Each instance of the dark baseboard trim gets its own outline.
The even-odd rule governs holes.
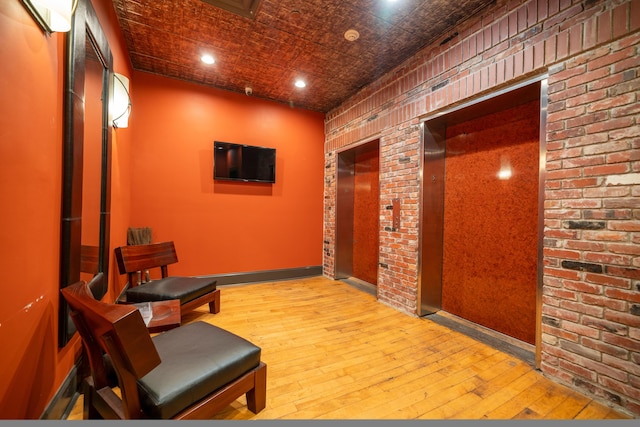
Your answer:
[[[67,418],[75,403],[79,395],[79,377],[78,372],[80,371],[81,357],[72,367],[70,371],[58,390],[49,403],[40,417],[41,420],[63,420]]]
[[[321,266],[310,266],[304,267],[285,269],[237,273],[233,273],[214,275],[198,276],[201,277],[213,278],[217,280],[217,286],[262,282],[286,280],[309,277],[322,275],[323,271]]]
[[[360,290],[377,297],[377,289],[376,285],[369,283],[354,277],[350,277],[348,278],[340,279],[340,281],[348,284]]]
[[[485,333],[477,329],[472,328],[449,318],[434,313],[423,317],[448,328],[461,333],[499,350],[522,360],[535,368],[535,353],[496,337]]]

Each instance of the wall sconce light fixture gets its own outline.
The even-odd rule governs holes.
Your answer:
[[[132,105],[129,93],[129,79],[125,76],[118,73],[114,73],[113,78],[114,89],[113,96],[112,112],[113,122],[113,127],[118,128],[124,128],[128,127],[128,120],[131,110]]]
[[[72,17],[77,5],[78,0],[22,0],[24,5],[38,23],[47,33],[60,32],[66,32],[70,31]]]

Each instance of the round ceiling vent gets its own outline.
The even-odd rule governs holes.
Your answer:
[[[358,39],[359,37],[359,32],[353,29],[350,29],[346,31],[344,35],[345,39],[349,41],[354,41]]]

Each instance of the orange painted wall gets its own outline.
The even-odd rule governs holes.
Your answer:
[[[132,145],[131,227],[152,227],[154,242],[174,240],[180,262],[170,267],[170,273],[200,275],[258,271],[321,265],[322,243],[324,145],[324,115],[238,94],[135,71],[132,86],[134,90],[132,120],[136,123]],[[276,148],[276,184],[233,183],[213,180],[213,140]]]
[[[0,139],[0,260],[0,281],[3,291],[0,308],[0,419],[31,419],[39,417],[69,372],[81,348],[77,337],[62,350],[57,347],[57,338],[62,166],[64,58],[66,34],[44,35],[19,0],[0,1]],[[115,70],[130,76],[131,68],[110,0],[94,0],[94,5],[111,45]],[[114,135],[114,172],[112,229],[121,229],[128,212],[128,202],[123,203],[122,189],[130,186],[125,162],[121,162],[121,156],[129,156],[117,149],[118,142],[127,143],[129,135]]]
[[[63,67],[62,49],[64,40],[62,36],[46,37],[33,22],[19,1],[0,2],[0,137],[0,282],[4,291],[0,303],[0,342],[3,349],[0,353],[0,418],[31,418],[39,414],[57,383],[56,367],[59,359],[69,361],[68,354],[57,354],[57,304],[61,193],[62,89]]]

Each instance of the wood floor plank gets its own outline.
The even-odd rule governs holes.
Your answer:
[[[547,387],[545,391],[540,396],[538,399],[532,401],[521,413],[520,418],[528,419],[529,418],[542,418],[544,417],[557,407],[563,404],[563,402],[567,399],[567,395],[562,393],[558,393],[554,387]]]
[[[487,413],[485,417],[489,419],[536,418],[536,414],[532,413],[528,407],[529,403],[538,399],[544,394],[545,390],[541,376],[537,372],[533,372],[522,377],[507,388],[516,392],[513,397],[492,411]]]
[[[428,419],[436,416],[434,411],[465,395],[478,386],[478,379],[468,370],[451,377],[445,377],[440,381],[435,381],[423,390],[417,389],[413,392],[408,394],[406,399],[398,398],[391,404],[387,406],[386,418],[417,419],[424,417]],[[426,416],[429,412],[432,416]]]
[[[485,371],[479,372],[476,376],[479,380],[478,386],[472,391],[482,399],[476,404],[465,408],[455,415],[455,419],[481,419],[486,418],[486,415],[505,403],[515,396],[521,388],[507,388],[507,385],[521,378],[531,372],[531,368],[524,364],[507,364],[500,362],[493,366],[489,367]],[[482,377],[487,376],[487,372],[491,372],[492,379],[489,383]],[[495,385],[499,380],[500,388]]]
[[[262,358],[267,364],[267,406],[257,415],[247,410],[245,397],[238,399],[213,418],[231,420],[324,419],[502,419],[513,418],[584,419],[629,418],[604,405],[545,378],[526,362],[427,319],[410,316],[378,302],[375,297],[347,284],[322,277],[221,287],[221,312],[212,316],[204,306],[186,315],[183,322],[205,321],[228,330],[249,340],[262,348]],[[80,419],[82,415],[81,399],[68,419]]]
[[[544,419],[575,419],[580,413],[591,401],[589,398],[577,393],[567,393],[569,394],[567,398],[563,403],[563,404],[556,407],[554,409],[544,416]]]
[[[591,401],[585,406],[586,407],[575,416],[575,419],[585,420],[590,419],[607,419],[611,416],[615,419],[616,415],[614,410],[613,412],[609,407],[597,402]]]
[[[456,397],[452,397],[452,399],[442,404],[436,408],[418,417],[420,419],[448,419],[455,418],[455,415],[467,407],[477,405],[481,399],[478,395],[470,391]]]
[[[463,393],[468,391],[467,386],[473,382],[475,371],[470,368],[476,359],[468,356],[460,359],[448,358],[446,363],[438,364],[434,363],[415,370],[408,375],[386,382],[381,388],[384,393],[377,393],[366,399],[361,399],[355,404],[349,406],[343,405],[339,410],[326,415],[333,417],[339,417],[346,412],[358,413],[363,414],[365,418],[378,416],[382,414],[392,418],[405,418],[396,409],[400,407],[412,406],[411,410],[418,414],[428,411],[418,403],[424,402],[426,397],[439,396],[435,399],[430,399],[429,403],[439,402],[444,397],[449,396],[442,391],[452,387],[460,391],[460,384],[463,384]],[[483,357],[477,347],[466,348],[469,354],[475,353],[479,357]],[[445,403],[458,396],[459,392],[457,394],[441,403]],[[474,383],[474,387],[478,385]]]

